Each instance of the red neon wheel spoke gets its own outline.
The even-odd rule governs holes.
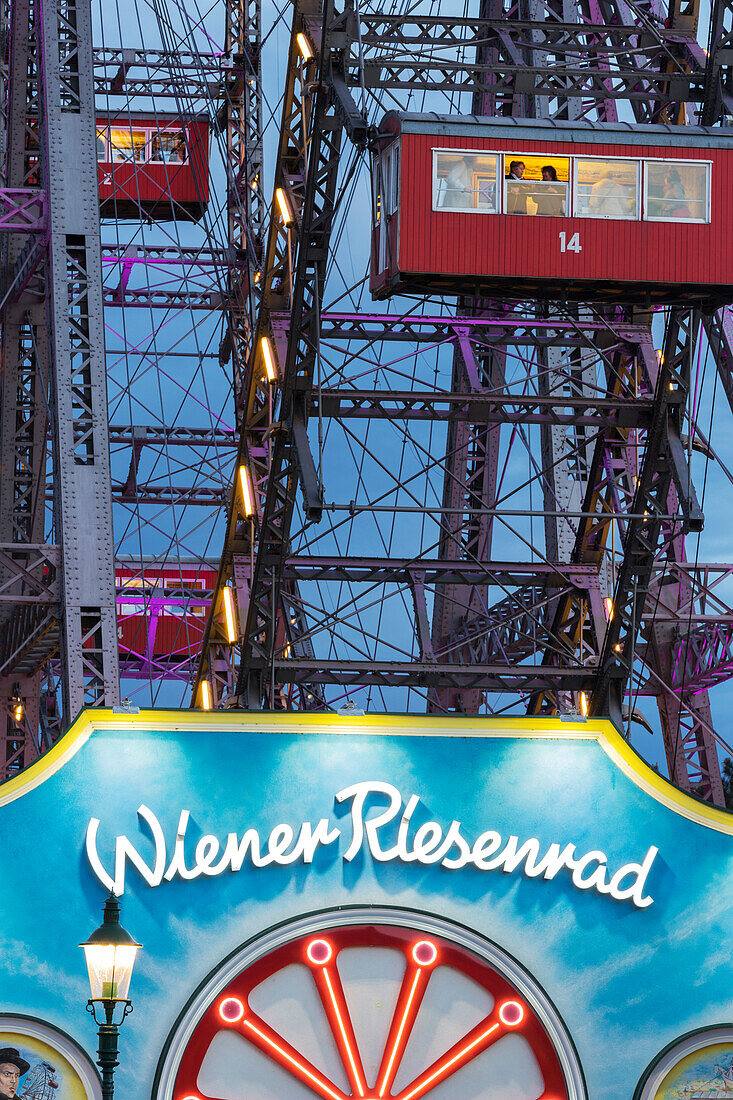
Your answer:
[[[306,1059],[295,1050],[285,1039],[272,1029],[259,1017],[251,1012],[237,1025],[242,1034],[263,1053],[276,1062],[279,1066],[295,1076],[325,1100],[347,1100],[345,1094],[322,1074]]]
[[[396,1100],[416,1100],[471,1061],[508,1031],[493,1012],[483,1020],[397,1095]]]
[[[434,953],[423,966],[414,959],[415,946],[409,957],[383,1056],[377,1076],[377,1096],[382,1099],[387,1094],[397,1073],[431,974],[433,965],[437,956],[434,946],[427,941],[422,941],[417,946],[425,945],[431,947]]]
[[[335,957],[332,952],[324,955],[324,959],[314,959],[309,948],[306,954],[320,996],[348,1079],[353,1092],[360,1097],[364,1097],[366,1093],[366,1077],[359,1052],[355,1034],[337,968],[333,963]],[[312,942],[330,948],[326,941],[317,940]]]

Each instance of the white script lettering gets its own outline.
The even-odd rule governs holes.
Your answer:
[[[629,901],[638,909],[648,908],[654,899],[644,891],[659,849],[651,845],[641,862],[627,863],[611,874],[605,852],[596,849],[579,855],[575,843],[542,845],[537,838],[504,837],[495,830],[484,831],[471,843],[462,831],[461,821],[454,820],[446,830],[438,821],[427,821],[414,828],[413,819],[421,800],[414,794],[405,801],[399,789],[389,783],[374,781],[353,784],[335,794],[336,803],[350,803],[351,838],[342,858],[351,863],[363,850],[379,863],[397,861],[405,864],[438,865],[452,872],[470,866],[481,872],[500,870],[507,874],[519,871],[529,878],[555,879],[562,870],[568,871],[571,884],[580,891],[592,890],[621,902]],[[86,849],[90,866],[101,883],[119,896],[124,892],[128,861],[151,888],[173,879],[192,880],[201,876],[214,877],[228,871],[240,872],[247,862],[253,868],[312,863],[318,850],[337,842],[343,834],[324,817],[315,824],[303,821],[297,830],[287,823],[277,824],[264,836],[251,826],[240,833],[230,832],[223,843],[211,833],[187,842],[190,812],[181,810],[169,862],[164,830],[155,814],[142,804],[137,813],[152,835],[153,851],[147,860],[126,836],[117,836],[114,847],[114,875],[109,874],[98,855],[97,842],[100,820],[92,817],[87,828]]]

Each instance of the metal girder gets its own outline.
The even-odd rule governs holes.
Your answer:
[[[296,684],[308,688],[318,685],[401,687],[406,686],[422,689],[509,691],[515,693],[527,693],[548,687],[548,669],[540,665],[518,665],[511,669],[505,664],[463,666],[437,661],[433,662],[411,661],[330,660],[317,657],[310,660],[292,657],[286,660],[254,658],[251,663],[252,670],[274,679],[275,685]],[[564,667],[560,672],[560,678],[569,690],[577,690],[582,684],[586,674],[583,668]]]
[[[320,408],[324,416],[339,419],[388,419],[437,421],[460,420],[481,423],[570,425],[599,428],[614,424],[619,427],[642,428],[649,425],[653,408],[653,399],[615,398],[595,395],[581,396],[529,396],[488,391],[474,392],[357,390],[344,387],[337,390],[324,388],[312,400],[312,409]]]
[[[90,0],[60,0],[40,7],[43,103],[40,118],[41,151],[49,221],[48,312],[53,374],[52,429],[55,476],[54,519],[61,560],[63,604],[60,637],[63,667],[63,714],[68,722],[84,705],[110,705],[119,701],[119,691],[105,363],[91,28]],[[70,148],[75,152],[74,173],[68,171],[67,160]]]
[[[265,562],[285,556],[297,481],[305,488],[306,505],[314,516],[319,513],[322,492],[307,436],[307,410],[302,399],[313,377],[317,351],[321,303],[334,203],[342,127],[334,108],[332,91],[326,81],[333,57],[329,37],[339,20],[328,0],[322,13],[315,0],[299,0],[294,10],[274,186],[282,201],[273,203],[263,267],[262,298],[249,359],[238,467],[245,470],[258,514],[250,520],[236,483],[231,500],[227,540],[219,577],[220,588],[232,578],[238,601],[238,617],[243,640],[237,692],[243,692],[251,654],[273,652],[284,623],[281,600],[288,597],[278,576]],[[220,699],[219,668],[226,670],[222,690],[232,690],[230,653],[217,651],[217,632],[209,618],[196,691],[202,678],[211,679],[215,700]],[[289,313],[288,341],[278,352],[278,388],[274,392],[263,366],[262,339],[271,335],[270,318],[274,310]],[[239,536],[249,540],[255,568],[249,580],[237,579],[230,543]],[[252,705],[260,705],[269,694],[271,706],[277,705],[269,685],[255,672],[246,687]],[[313,59],[303,59],[297,43],[298,33],[307,33],[313,45]]]
[[[93,47],[94,91],[108,101],[110,97],[123,97],[125,102],[137,97],[185,99],[187,103],[193,98],[217,99],[234,66],[231,56],[218,54],[202,54],[181,50],[174,51],[148,49]]]
[[[663,534],[668,542],[685,530],[682,520],[665,531],[664,525],[674,478],[668,443],[670,425],[677,435],[689,392],[690,346],[684,340],[681,355],[678,348],[680,330],[696,326],[693,314],[674,312],[668,328],[663,354],[658,359],[651,349],[646,358],[648,380],[654,387],[655,410],[653,423],[647,435],[644,457],[641,463],[632,508],[637,517],[628,522],[624,543],[624,555],[618,571],[613,597],[613,613],[606,629],[591,701],[592,713],[611,714],[620,724],[623,697],[633,664],[636,641],[648,595],[654,562]]]
[[[711,7],[710,30],[708,45],[703,106],[701,113],[701,124],[712,126],[722,118],[733,115],[733,5],[730,0],[713,0]]]
[[[47,216],[44,193],[36,189],[7,187],[0,189],[0,233],[44,233],[47,228]]]

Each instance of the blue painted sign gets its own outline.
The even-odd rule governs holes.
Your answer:
[[[2,1010],[45,1018],[92,1051],[97,1039],[83,1009],[88,995],[80,943],[99,922],[101,903],[112,885],[122,897],[122,921],[143,945],[130,992],[136,1009],[121,1031],[120,1095],[150,1097],[159,1064],[180,1014],[203,982],[228,956],[277,925],[346,906],[414,913],[416,927],[433,918],[489,941],[528,972],[568,1030],[592,1100],[629,1100],[656,1055],[685,1033],[733,1019],[731,972],[733,816],[683,795],[644,764],[608,723],[597,721],[364,718],[152,712],[130,715],[88,711],[46,758],[0,788],[2,903]]]

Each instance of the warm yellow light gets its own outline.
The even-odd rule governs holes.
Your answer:
[[[613,619],[613,601],[612,597],[606,597],[604,601],[606,613],[607,618],[609,622]]]
[[[262,276],[262,272],[258,269],[254,274],[254,282],[256,286],[261,282]]]
[[[270,337],[264,336],[261,341],[261,349],[263,357],[267,381],[271,383],[276,381],[277,377],[277,371],[275,363],[274,350]]]
[[[232,590],[228,587],[223,588],[223,601],[225,622],[227,639],[230,644],[235,642],[237,637],[235,619],[235,615]]]
[[[22,702],[17,702],[14,706],[13,710],[13,714],[14,720],[18,723],[22,721],[24,716],[24,708]]]
[[[587,717],[588,715],[589,706],[587,694],[584,692],[579,692],[579,702],[580,712],[583,717]]]
[[[201,682],[201,704],[203,710],[208,711],[212,709],[211,687],[207,679],[203,679]]]
[[[313,51],[307,37],[300,31],[296,36],[296,41],[301,55],[304,61],[310,61],[313,57]]]
[[[287,227],[294,223],[294,218],[287,197],[283,188],[277,187],[275,193],[276,198],[279,208],[283,224]]]
[[[240,466],[239,471],[239,477],[242,500],[242,510],[244,515],[248,517],[254,514],[254,501],[249,473],[245,466]]]

